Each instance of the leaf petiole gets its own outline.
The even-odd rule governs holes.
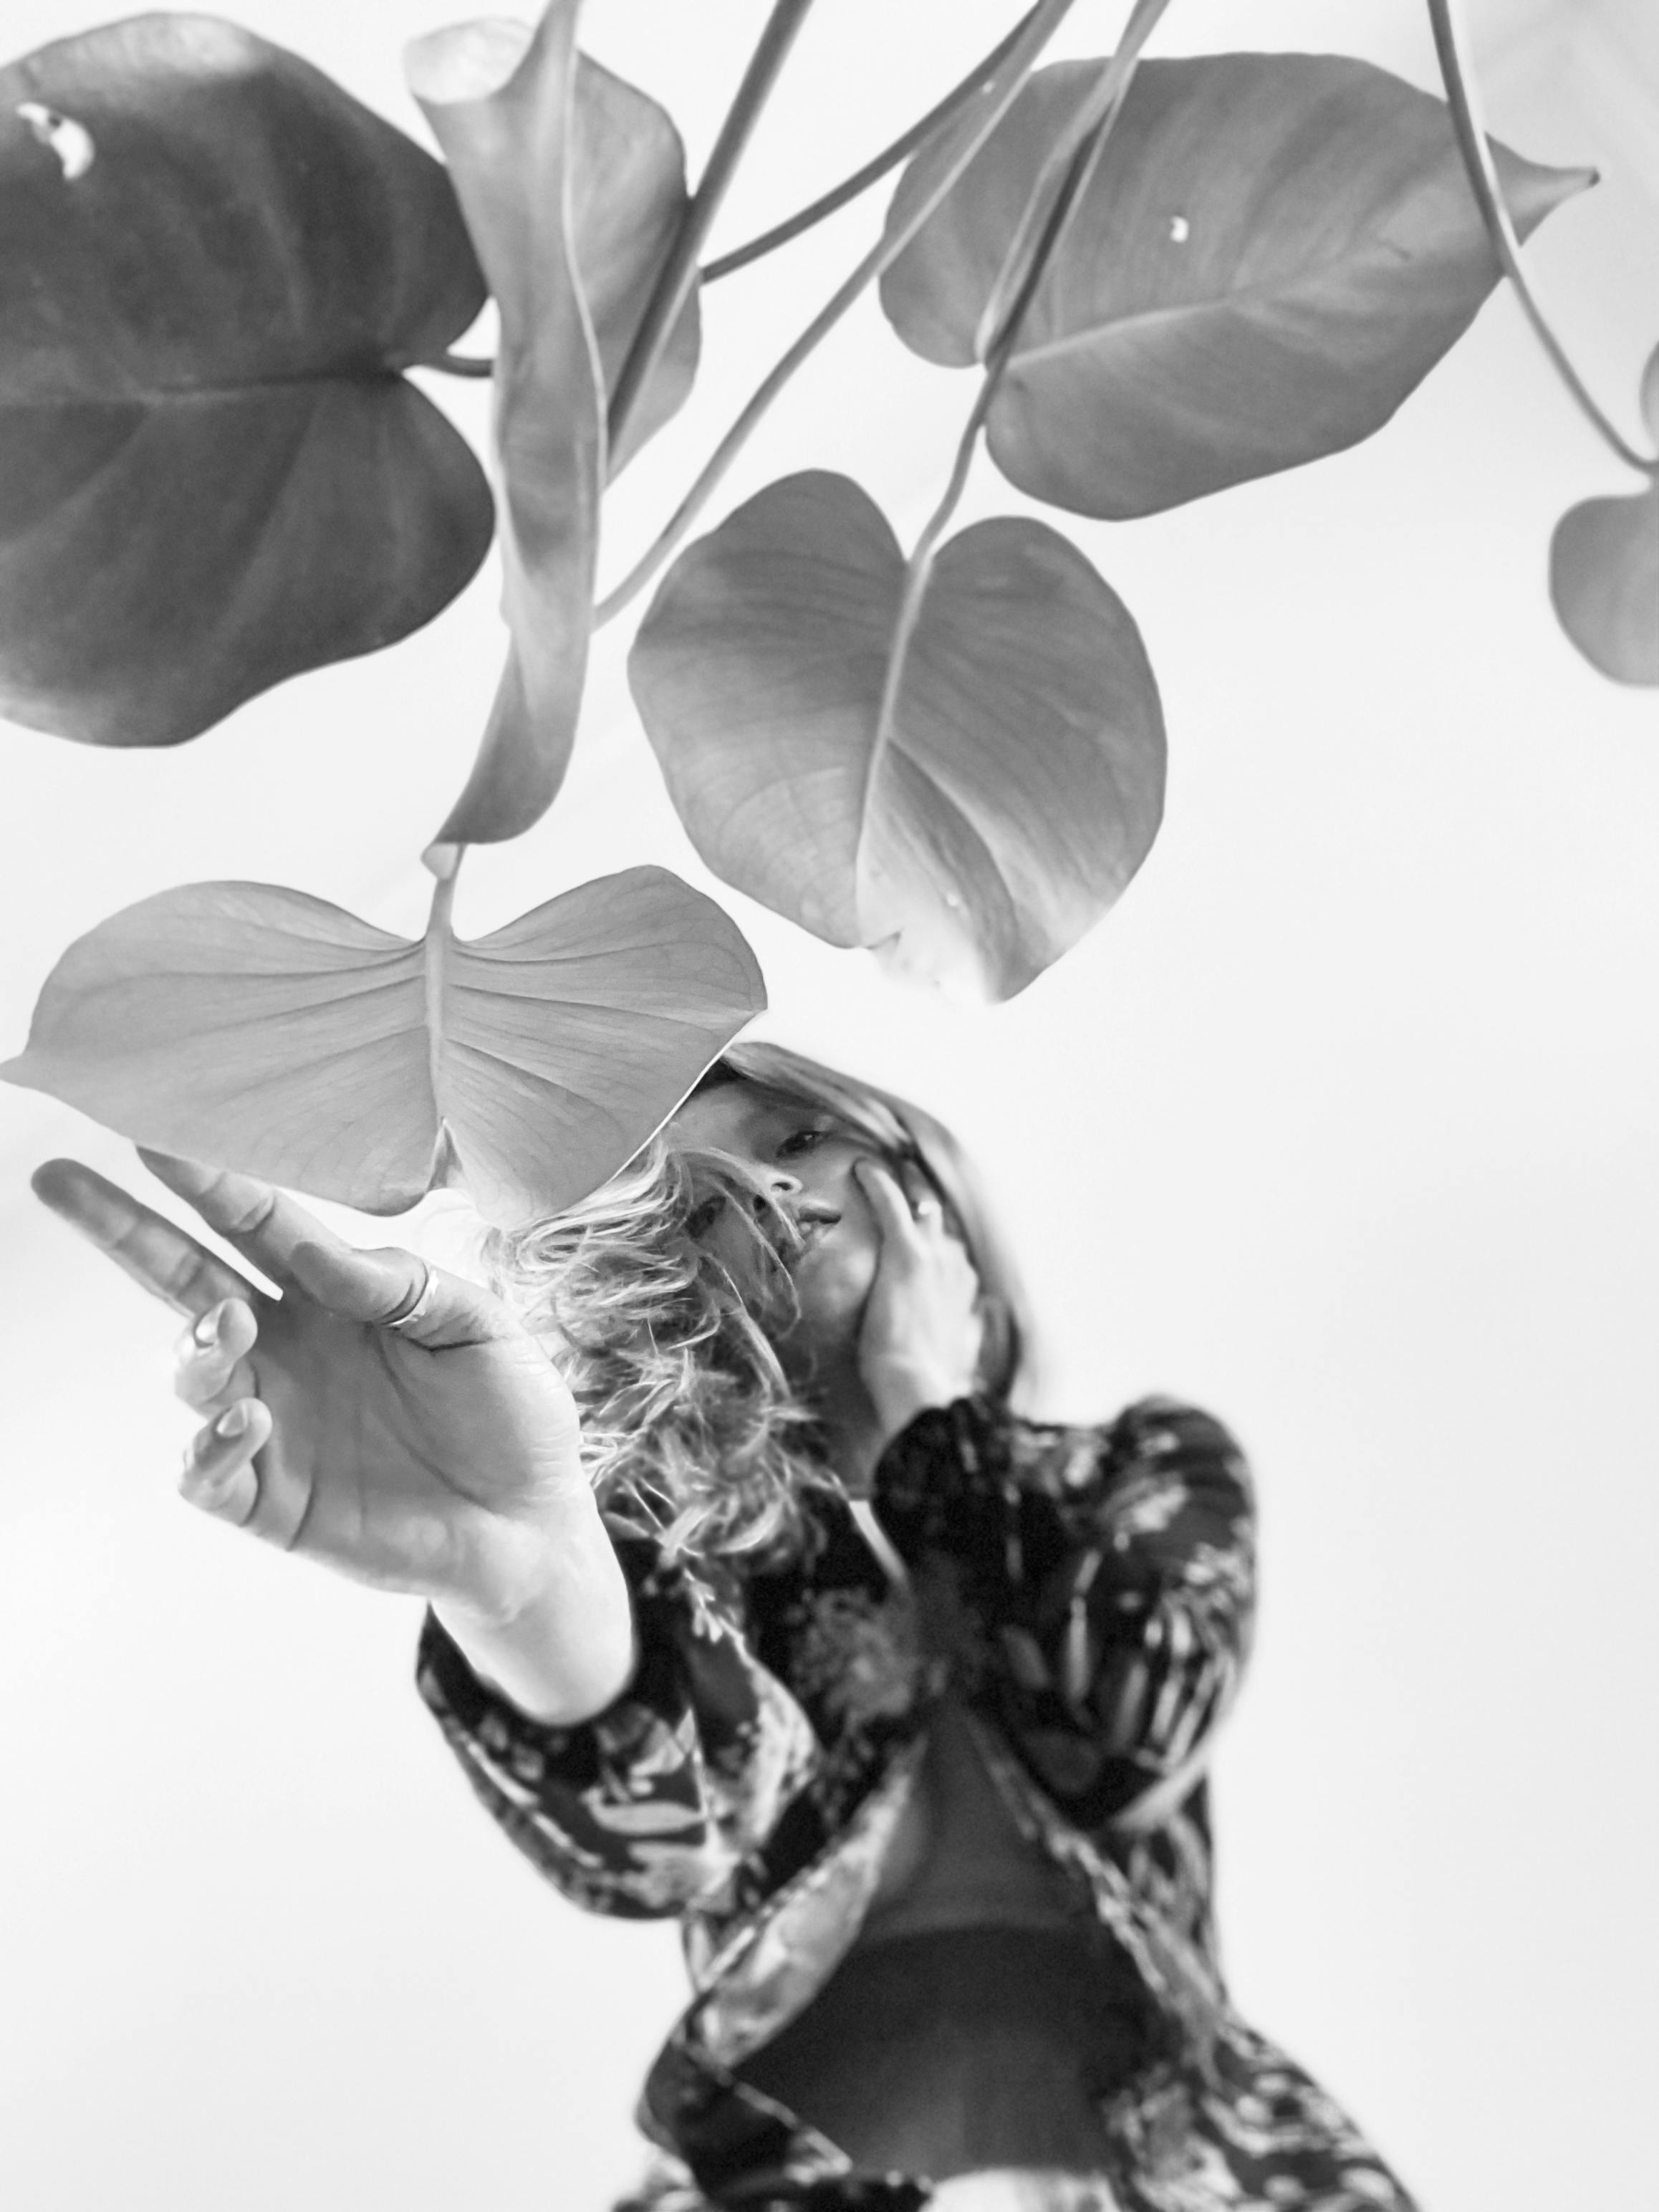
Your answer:
[[[611,398],[607,430],[609,451],[619,452],[631,417],[697,281],[697,255],[746,144],[812,0],[776,0],[673,242],[649,295]]]
[[[981,349],[993,384],[1000,379],[1020,322],[1078,203],[1090,183],[1127,93],[1143,50],[1170,0],[1137,0],[1117,48],[1039,171],[981,319]],[[1024,246],[1041,221],[1042,227],[1029,258]],[[1046,216],[1042,205],[1058,179]]]
[[[456,377],[470,379],[484,379],[494,375],[496,362],[491,357],[465,356],[447,351],[434,358],[417,364],[421,367]]]
[[[1075,0],[1038,0],[990,87],[984,112],[964,137],[937,184],[900,228],[884,236],[869,252],[758,386],[653,543],[618,585],[595,606],[595,629],[614,618],[644,589],[678,546],[778,393],[865,290],[894,262],[945,196],[1013,102],[1038,56]]]
[[[788,243],[831,216],[874,185],[955,118],[977,92],[986,87],[1030,22],[1034,7],[928,112],[872,159],[827,192],[772,228],[703,266],[700,279],[705,286],[749,264]]]
[[[1536,335],[1573,399],[1613,452],[1630,466],[1650,477],[1659,476],[1659,458],[1645,456],[1626,441],[1590,392],[1545,313],[1524,267],[1519,239],[1501,193],[1475,86],[1464,64],[1456,0],[1426,0],[1440,70],[1468,179],[1498,257]]]
[[[1056,150],[1059,159],[1044,164],[993,290],[988,319],[1006,286],[1051,175],[1060,162],[1068,165],[1023,273],[1013,286],[1012,301],[995,329],[979,392],[962,434],[946,487],[910,555],[878,723],[878,746],[890,724],[908,643],[920,613],[934,556],[964,492],[977,442],[1015,344],[1020,323],[1093,175],[1124,103],[1142,52],[1169,0],[1138,0],[1124,34],[1096,87],[1081,106]]]

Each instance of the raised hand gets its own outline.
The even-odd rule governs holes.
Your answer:
[[[859,1371],[887,1436],[895,1434],[925,1407],[946,1405],[975,1388],[983,1333],[977,1276],[964,1246],[946,1224],[939,1199],[920,1170],[907,1170],[902,1182],[878,1161],[866,1158],[855,1170],[881,1234],[880,1258],[864,1312],[858,1346]]]
[[[550,1532],[568,1524],[572,1498],[586,1499],[574,1407],[556,1367],[499,1299],[403,1250],[361,1251],[342,1242],[301,1206],[253,1179],[146,1154],[150,1169],[280,1290],[272,1298],[179,1228],[90,1170],[70,1161],[48,1162],[33,1178],[38,1194],[143,1285],[191,1319],[178,1352],[178,1393],[207,1419],[188,1453],[181,1488],[191,1503],[282,1547],[315,1559],[374,1586],[421,1594],[482,1623],[513,1620],[544,1589]],[[388,1326],[413,1305],[429,1278],[431,1290],[405,1328]]]

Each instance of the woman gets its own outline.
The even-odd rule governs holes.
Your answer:
[[[373,1583],[428,1597],[419,1684],[481,1796],[507,1833],[569,1898],[605,1912],[680,1917],[696,1996],[648,2077],[641,2115],[665,2155],[638,2205],[1067,2212],[1408,2207],[1407,2196],[1331,2100],[1230,2010],[1213,1954],[1204,1763],[1245,1656],[1251,1599],[1249,1477],[1226,1432],[1194,1410],[1150,1400],[1096,1429],[1038,1425],[1012,1411],[1024,1335],[1017,1285],[954,1144],[916,1109],[775,1047],[728,1052],[639,1161],[571,1213],[495,1240],[495,1296],[400,1252],[357,1253],[263,1185],[157,1158],[155,1170],[280,1287],[276,1300],[89,1170],[57,1162],[36,1177],[40,1194],[193,1322],[179,1355],[180,1395],[210,1418],[186,1457],[184,1494],[207,1510]]]

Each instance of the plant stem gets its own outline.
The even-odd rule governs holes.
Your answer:
[[[1440,69],[1467,173],[1497,255],[1540,343],[1580,410],[1618,457],[1645,475],[1659,475],[1659,460],[1642,454],[1625,439],[1588,389],[1542,308],[1523,267],[1521,242],[1504,204],[1476,89],[1462,58],[1463,40],[1456,12],[1456,0],[1428,0],[1428,9]]]
[[[448,887],[445,912],[453,898],[453,884],[468,848],[465,843],[435,841],[422,853],[422,862],[436,880],[437,888],[434,895],[434,911],[435,915],[439,892]]]
[[[488,378],[494,374],[495,364],[492,358],[461,355],[447,351],[431,361],[421,362],[419,366],[457,377],[474,379]]]
[[[885,235],[867,254],[757,388],[651,547],[617,587],[595,607],[594,627],[607,623],[640,593],[678,547],[776,395],[866,289],[895,260],[939,205],[1012,105],[1039,53],[1075,0],[1037,0],[1017,45],[1011,49],[991,88],[986,106],[932,191],[902,226]]]
[[[1000,349],[1005,363],[1013,335],[1074,208],[1093,175],[1146,45],[1170,0],[1137,0],[1116,49],[1041,166],[981,318],[976,335],[976,349],[989,363]],[[1041,223],[1039,241],[1028,259],[1025,243]]]
[[[978,395],[964,427],[945,491],[909,556],[878,720],[878,748],[892,720],[908,642],[919,617],[935,555],[965,489],[977,442],[1017,339],[1019,325],[1098,165],[1107,139],[1120,114],[1143,48],[1170,0],[1139,0],[1121,40],[1097,85],[1077,112],[1055,150],[1067,167],[1035,246],[993,342]],[[993,300],[1000,294],[1029,230],[1033,204],[1027,204],[993,291]],[[1032,198],[1039,201],[1055,163],[1045,162]]]
[[[867,163],[811,204],[750,241],[704,265],[701,274],[704,286],[733,272],[785,245],[837,211],[879,181],[949,122],[987,84],[1029,25],[1034,9],[1029,11],[933,108]]]
[[[812,0],[776,0],[667,257],[659,272],[611,394],[607,429],[610,451],[617,452],[635,406],[658,363],[697,280],[697,254],[743,152]]]

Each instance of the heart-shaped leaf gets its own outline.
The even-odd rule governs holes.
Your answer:
[[[493,526],[489,491],[471,449],[398,370],[440,354],[477,314],[483,283],[441,165],[305,63],[236,27],[206,16],[151,15],[54,44],[0,72],[0,713],[32,726],[100,745],[161,745],[194,737],[251,696],[301,670],[387,645],[429,619],[457,593],[483,557]]]
[[[441,143],[501,317],[495,380],[495,425],[502,486],[503,610],[512,638],[507,664],[470,781],[438,836],[441,842],[496,842],[520,835],[544,813],[563,781],[586,678],[605,454],[602,372],[593,330],[577,279],[571,224],[577,0],[552,0],[536,31],[491,19],[434,33],[411,45],[405,61],[409,80]]]
[[[665,871],[644,866],[586,884],[476,942],[440,930],[414,944],[384,933],[319,900],[271,885],[227,883],[190,885],[143,900],[100,924],[64,953],[40,994],[26,1053],[0,1068],[9,1081],[52,1094],[143,1145],[236,1169],[376,1213],[403,1211],[436,1182],[462,1181],[480,1212],[502,1226],[561,1209],[608,1177],[635,1152],[765,999],[760,973],[744,939],[716,905]]]
[[[571,176],[571,240],[581,289],[592,321],[606,393],[614,387],[659,270],[671,249],[688,206],[684,148],[667,112],[637,88],[583,55],[577,59]],[[698,301],[694,289],[628,423],[621,446],[608,453],[609,475],[613,476],[683,404],[696,378],[700,343]]]
[[[1643,685],[1659,684],[1659,477],[1656,473],[1644,493],[1588,501],[1568,511],[1552,536],[1549,586],[1556,612],[1569,637],[1600,672],[1618,681]],[[1659,353],[1656,347],[1645,365],[1638,397],[1650,441],[1659,447]]]
[[[1443,104],[1366,64],[1332,57],[1241,54],[1142,63],[1080,205],[1025,313],[988,418],[988,450],[1013,483],[1048,502],[1110,520],[1149,514],[1351,446],[1381,427],[1466,327],[1499,274]],[[1104,64],[1072,62],[1039,71],[939,208],[883,278],[883,305],[904,341],[931,361],[962,364],[975,359],[975,332],[1022,208],[1045,155]],[[1494,146],[1506,200],[1522,237],[1591,173],[1542,168]],[[915,157],[894,197],[890,227],[925,194],[947,149],[935,145]]]
[[[1021,989],[1089,928],[1119,895],[1151,847],[1161,814],[1165,746],[1157,688],[1134,622],[1077,549],[1042,524],[1009,518],[977,523],[943,545],[915,599],[907,597],[907,562],[884,516],[848,478],[809,471],[772,484],[681,556],[660,588],[629,659],[634,694],[677,808],[700,854],[721,878],[835,945],[873,946],[891,966],[1004,999]]]
[[[1570,510],[1555,528],[1550,548],[1550,590],[1557,614],[1569,638],[1600,672],[1618,681],[1639,685],[1659,685],[1659,481],[1642,493],[1586,501]]]

